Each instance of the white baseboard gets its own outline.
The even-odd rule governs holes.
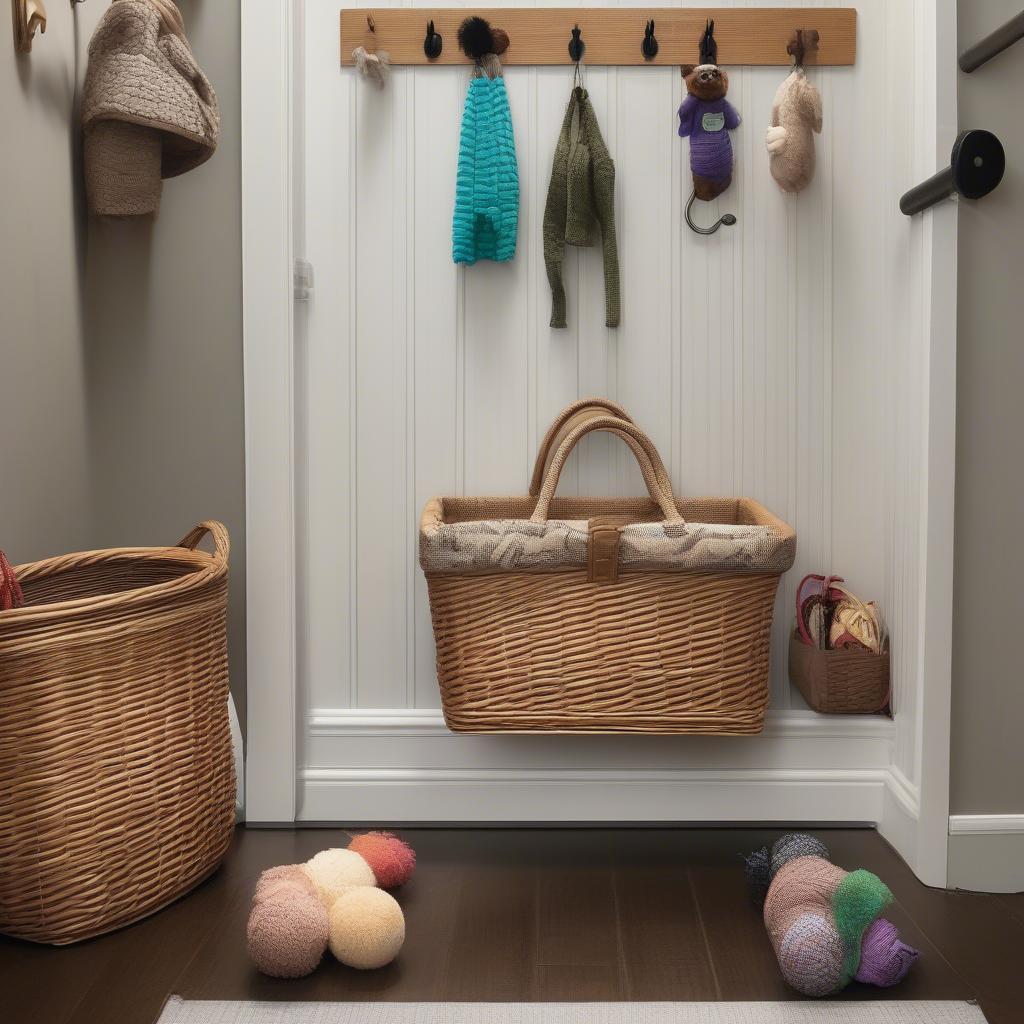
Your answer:
[[[637,770],[633,771],[485,769],[396,769],[310,768],[302,771],[299,820],[318,821],[534,823],[665,822],[837,821],[847,823],[877,822],[881,815],[887,773],[877,770],[802,771],[798,770],[726,771],[717,772]]]
[[[827,717],[799,711],[770,713],[763,735],[754,737],[614,736],[507,735],[479,736],[450,734],[439,711],[423,709],[317,709],[310,714],[307,737],[308,766],[300,771],[299,821],[440,822],[782,822],[880,823],[890,791],[896,786],[890,771],[894,730],[892,721],[876,716]],[[908,816],[916,816],[916,792],[899,786],[899,802]]]
[[[953,888],[990,892],[1024,892],[1024,814],[998,814],[994,815],[952,815],[949,820],[948,863],[948,885]]]
[[[893,721],[879,716],[820,716],[808,711],[770,712],[762,735],[739,737],[658,735],[454,734],[447,729],[440,711],[432,709],[315,709],[308,717],[303,760],[307,767],[366,769],[511,769],[557,771],[586,769],[628,772],[637,769],[755,770],[884,769],[892,762],[895,729]]]
[[[949,832],[950,836],[965,835],[1024,835],[1024,814],[993,814],[989,815],[951,815],[949,819]]]

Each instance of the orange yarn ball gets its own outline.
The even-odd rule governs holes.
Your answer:
[[[381,888],[388,889],[405,884],[412,875],[415,867],[416,855],[410,846],[393,834],[381,832],[370,832],[354,838],[348,848],[362,856],[369,866]]]

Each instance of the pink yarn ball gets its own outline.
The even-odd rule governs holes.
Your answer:
[[[413,874],[415,868],[416,856],[412,848],[396,836],[385,832],[370,832],[354,838],[348,848],[362,856],[373,872],[379,886],[385,889],[391,889],[405,884]]]
[[[272,896],[282,892],[301,892],[311,896],[316,896],[316,889],[312,881],[300,865],[290,864],[275,867],[262,872],[257,882],[253,897],[253,904],[261,902]]]
[[[329,932],[327,911],[316,897],[295,888],[288,891],[280,891],[254,904],[247,925],[247,945],[249,954],[255,965],[262,973],[279,978],[296,978],[306,976],[318,966],[327,947]]]

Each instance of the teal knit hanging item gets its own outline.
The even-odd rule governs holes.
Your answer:
[[[499,74],[491,78],[480,69],[470,83],[462,120],[453,223],[453,261],[471,266],[479,260],[508,261],[514,258],[518,223],[519,183],[511,115],[504,80]]]

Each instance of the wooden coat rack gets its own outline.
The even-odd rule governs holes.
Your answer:
[[[697,62],[697,43],[708,19],[714,19],[719,61],[723,66],[752,65],[758,66],[789,65],[787,46],[796,28],[817,29],[820,46],[807,63],[838,66],[856,63],[856,10],[852,8],[488,8],[391,8],[342,9],[340,17],[341,64],[353,65],[352,51],[359,46],[387,51],[393,65],[458,65],[470,63],[457,44],[457,27],[470,15],[479,14],[507,33],[511,44],[500,60],[506,65],[559,65],[572,63],[568,48],[573,27],[579,26],[584,47],[584,65],[678,65]],[[440,55],[429,58],[424,48],[430,22],[442,40]],[[648,59],[643,46],[647,23],[653,19],[658,52]],[[428,49],[436,50],[436,41]]]

